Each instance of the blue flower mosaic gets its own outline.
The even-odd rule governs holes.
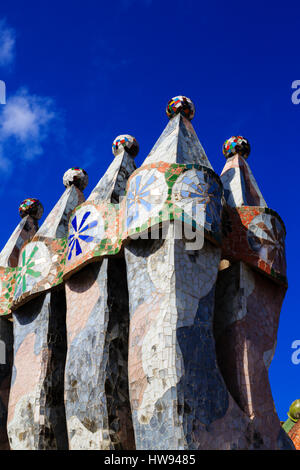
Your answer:
[[[182,187],[180,191],[180,196],[185,199],[192,199],[196,202],[204,205],[206,212],[205,224],[207,229],[214,231],[218,228],[220,222],[221,204],[221,190],[217,182],[207,174],[205,174],[201,171],[196,171],[194,175],[192,176],[185,175],[181,182]],[[197,206],[193,204],[192,209],[192,216],[195,217]]]
[[[89,210],[83,216],[79,225],[78,226],[77,215],[74,216],[71,223],[71,233],[68,238],[69,244],[69,249],[68,260],[70,260],[72,256],[75,247],[75,257],[82,253],[82,249],[80,244],[80,240],[88,243],[94,241],[95,237],[91,234],[89,234],[89,230],[97,226],[98,222],[95,220],[85,225],[86,222],[91,213]]]
[[[150,212],[153,206],[149,201],[151,197],[150,185],[156,181],[156,177],[152,174],[145,184],[141,184],[142,175],[138,175],[133,181],[130,187],[129,191],[127,195],[127,227],[129,227],[133,221],[138,220],[140,212],[142,208],[149,212]]]

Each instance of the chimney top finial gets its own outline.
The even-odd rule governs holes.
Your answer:
[[[241,136],[232,136],[232,137],[226,140],[223,145],[223,153],[226,159],[227,159],[235,155],[235,154],[239,154],[241,156],[245,159],[247,159],[250,153],[250,145],[249,141],[245,138]]]
[[[39,200],[35,198],[25,198],[27,199],[23,200],[19,206],[19,213],[21,218],[23,218],[28,215],[29,215],[34,219],[38,220],[42,217],[44,210],[43,206]]]
[[[137,141],[133,136],[129,135],[120,135],[114,139],[112,146],[112,152],[115,157],[118,156],[124,149],[131,157],[136,157],[139,151],[139,145]]]
[[[288,414],[289,418],[293,421],[297,422],[300,418],[300,399],[297,399],[299,400],[295,400],[291,405]]]
[[[181,96],[176,96],[171,99],[168,103],[166,109],[166,113],[169,119],[171,119],[180,113],[181,115],[189,120],[192,120],[195,114],[195,107],[192,101],[188,98],[180,95]]]
[[[66,188],[71,186],[72,184],[82,191],[84,190],[88,183],[88,176],[87,172],[83,169],[78,167],[73,167],[66,171],[63,177],[63,183]]]

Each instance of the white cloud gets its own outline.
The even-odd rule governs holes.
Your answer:
[[[14,30],[6,25],[6,20],[2,19],[4,20],[0,20],[0,66],[7,66],[11,64],[14,60],[15,56],[15,37],[16,35]]]
[[[55,116],[53,109],[53,103],[51,99],[30,95],[26,89],[21,89],[17,94],[8,99],[6,106],[4,106],[2,115],[0,119],[0,133],[4,138],[13,137],[23,142],[33,139],[34,140],[43,140],[49,123]]]
[[[8,99],[6,105],[4,105],[0,117],[0,168],[5,171],[9,171],[14,159],[30,160],[44,153],[43,144],[49,136],[52,128],[51,124],[54,124],[58,117],[53,101],[49,98],[34,95],[30,95],[26,89],[21,89],[14,95]]]
[[[30,94],[26,88],[22,88],[12,95],[6,100],[6,104],[0,106],[0,168],[5,176],[8,177],[16,163],[22,161],[30,160],[44,153],[46,142],[51,132],[55,130],[56,137],[60,138],[63,131],[63,126],[57,127],[59,116],[55,108],[54,102],[49,98]],[[8,26],[5,19],[0,19],[0,67],[7,67],[12,64],[15,58],[15,50],[16,34],[14,29]]]

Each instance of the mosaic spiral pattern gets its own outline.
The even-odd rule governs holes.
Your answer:
[[[144,223],[161,209],[167,196],[168,189],[166,183],[163,173],[162,173],[154,169],[149,171],[147,170],[141,172],[131,180],[127,196],[127,213],[126,222],[127,228],[132,228],[135,226],[141,225]]]
[[[223,145],[223,153],[226,158],[229,158],[238,153],[238,154],[242,156],[246,159],[249,156],[250,152],[250,145],[249,141],[245,138],[241,136],[232,136],[231,138],[227,139]]]
[[[16,287],[14,297],[17,298],[21,295],[31,290],[37,282],[38,282],[48,274],[52,263],[49,251],[44,243],[40,242],[30,242],[23,250],[21,254],[18,267],[16,273]]]
[[[195,114],[195,107],[192,101],[188,98],[184,96],[178,96],[171,98],[168,103],[166,109],[166,113],[169,119],[173,118],[175,116],[180,113],[183,116],[190,120],[192,120]]]
[[[73,257],[76,257],[84,252],[86,244],[96,244],[100,242],[104,233],[104,222],[93,206],[84,206],[76,212],[71,221],[70,230],[68,238],[68,253],[67,257],[68,261]]]
[[[221,218],[221,199],[222,191],[220,186],[214,178],[200,170],[192,169],[182,174],[175,183],[173,191],[174,202],[196,221],[201,226],[205,226],[206,229],[218,232]]]
[[[282,272],[286,272],[285,249],[285,230],[277,218],[269,214],[262,213],[253,219],[249,227],[247,236],[249,244],[253,251],[258,252],[261,260],[262,260],[269,264],[272,268]]]
[[[22,218],[23,218],[28,215],[29,215],[33,218],[39,220],[42,216],[44,211],[43,207],[41,203],[38,199],[32,198],[25,198],[27,199],[23,200],[19,207],[19,213],[21,217]]]
[[[137,156],[137,155],[139,151],[139,145],[137,141],[133,136],[129,135],[120,135],[114,139],[112,146],[112,151],[115,157],[116,156],[118,155],[125,149],[127,153],[133,157]]]

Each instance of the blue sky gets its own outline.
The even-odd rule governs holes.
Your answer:
[[[300,105],[291,103],[292,82],[300,78],[299,36],[300,2],[257,2],[239,2],[176,0],[116,0],[110,3],[99,0],[42,0],[11,0],[0,5],[0,79],[7,83],[7,105],[0,105],[0,164],[1,180],[0,193],[4,206],[5,220],[0,229],[0,246],[4,245],[19,220],[18,205],[26,197],[38,197],[43,204],[46,216],[63,192],[62,175],[70,166],[84,167],[89,174],[90,182],[86,190],[87,196],[112,160],[111,143],[118,134],[128,133],[134,135],[140,143],[140,153],[136,160],[137,166],[141,164],[167,123],[165,108],[167,101],[175,95],[182,94],[191,98],[197,107],[193,125],[216,172],[220,173],[225,162],[222,153],[222,143],[232,135],[243,135],[249,139],[253,150],[248,161],[269,206],[280,214],[287,226],[287,253],[289,288],[282,310],[276,354],[270,369],[271,384],[276,407],[281,419],[285,419],[290,403],[300,396],[300,365],[291,364],[292,342],[300,338],[298,287],[299,243],[299,185]]]

